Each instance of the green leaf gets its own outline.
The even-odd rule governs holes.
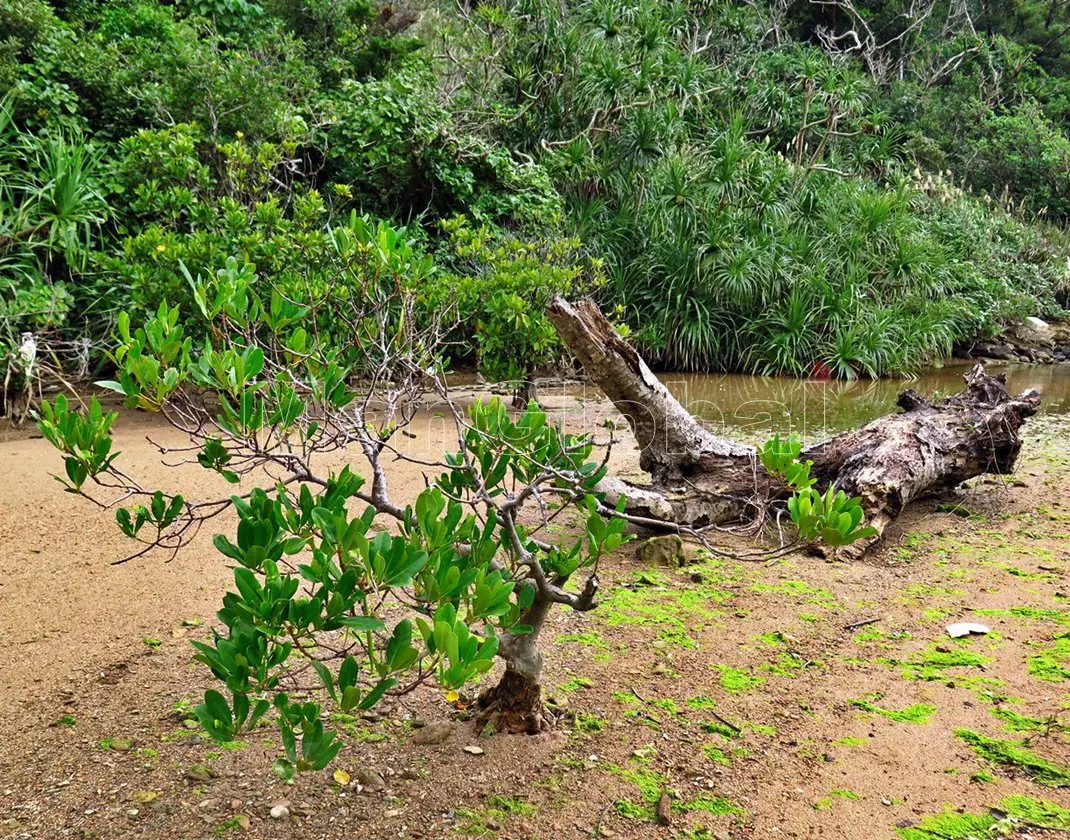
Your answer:
[[[385,629],[385,624],[383,620],[372,616],[354,616],[346,618],[341,621],[341,625],[358,632],[380,631]]]
[[[205,692],[205,705],[209,713],[213,715],[214,719],[218,720],[224,723],[229,727],[232,723],[231,711],[224,696],[220,692],[210,689]]]
[[[277,778],[284,781],[288,781],[292,779],[295,773],[294,765],[289,761],[282,758],[277,758],[272,765],[272,771]]]
[[[338,677],[338,686],[344,691],[348,688],[355,685],[358,674],[358,668],[356,660],[351,654],[345,658],[339,670]]]
[[[391,678],[380,681],[360,702],[358,707],[362,710],[367,710],[376,704],[382,697],[385,692],[398,684],[396,679]]]

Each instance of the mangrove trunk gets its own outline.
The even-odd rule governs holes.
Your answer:
[[[541,677],[543,658],[538,646],[539,635],[552,603],[538,596],[536,601],[522,617],[519,623],[530,628],[531,632],[519,634],[503,634],[499,644],[499,655],[507,665],[498,684],[481,695],[478,701],[480,711],[476,718],[476,730],[482,732],[488,725],[496,732],[515,734],[538,734],[548,722],[542,698]]]

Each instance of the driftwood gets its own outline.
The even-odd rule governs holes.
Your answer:
[[[627,494],[630,515],[694,528],[751,518],[761,511],[763,502],[784,491],[760,464],[755,448],[714,435],[691,416],[649,369],[635,349],[620,337],[592,301],[572,303],[555,297],[548,313],[562,339],[579,359],[589,377],[627,418],[640,449],[640,467],[652,477],[650,485],[636,485],[608,478],[604,487],[609,495]],[[908,503],[926,494],[951,488],[972,477],[985,473],[1005,474],[1011,472],[1021,447],[1019,428],[1039,408],[1040,396],[1033,390],[1014,396],[1008,394],[1005,375],[988,376],[979,364],[965,378],[965,391],[933,403],[908,388],[897,399],[904,412],[882,417],[861,428],[804,450],[802,457],[813,461],[812,473],[822,483],[860,497],[869,523],[877,535],[849,546],[841,556],[858,556],[875,543]]]

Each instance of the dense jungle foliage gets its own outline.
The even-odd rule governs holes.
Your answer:
[[[542,0],[422,2],[404,8],[354,0],[0,0],[0,357],[9,383],[27,377],[26,332],[55,362],[89,371],[106,363],[107,337],[120,310],[140,316],[177,303],[195,336],[192,292],[197,277],[244,276],[295,299],[362,267],[338,262],[327,244],[334,229],[359,223],[412,251],[404,281],[424,318],[455,310],[449,354],[497,379],[522,380],[561,361],[564,352],[542,310],[553,293],[594,294],[652,358],[665,367],[871,377],[916,369],[1025,315],[1059,315],[1070,294],[1070,136],[1070,5],[1060,0],[1000,0],[671,2],[659,0]]]

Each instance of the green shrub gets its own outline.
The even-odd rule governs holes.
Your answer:
[[[549,233],[540,237],[508,235],[486,225],[475,227],[462,215],[441,223],[447,238],[442,263],[447,267],[435,274],[420,296],[421,306],[430,313],[454,307],[463,320],[453,355],[474,358],[478,366],[491,380],[523,383],[532,380],[536,371],[560,362],[567,353],[545,312],[553,296],[577,297],[589,294],[604,283],[599,264],[583,257],[578,239],[563,239]]]
[[[330,114],[327,138],[332,177],[353,186],[356,196],[367,208],[405,219],[427,213],[441,217],[463,212],[478,222],[530,222],[552,218],[559,208],[559,200],[545,171],[534,163],[520,161],[505,147],[457,128],[446,109],[435,102],[434,79],[424,62],[413,59],[383,79],[344,82],[338,92],[327,99],[326,106]]]
[[[963,174],[973,184],[993,195],[1005,195],[1009,202],[1021,205],[1034,213],[1044,213],[1063,222],[1070,218],[1070,141],[1059,126],[1053,124],[1035,103],[1027,102],[1010,112],[991,116],[982,127],[974,158],[966,167]]]
[[[244,271],[190,284],[204,342],[192,342],[177,308],[164,305],[137,327],[125,313],[119,318],[114,357],[118,379],[100,384],[122,394],[129,405],[157,411],[189,435],[200,465],[234,484],[265,469],[287,473],[270,491],[258,487],[223,499],[194,502],[182,495],[143,490],[116,467],[110,432],[115,413],[104,414],[95,399],[86,415],[73,411],[63,396],[43,408],[40,430],[65,456],[67,490],[87,496],[95,486],[127,485],[135,504],[115,512],[119,529],[144,547],[179,550],[202,523],[232,505],[239,519],[234,535],[215,535],[214,546],[234,567],[234,589],[225,595],[219,617],[225,629],[193,647],[228,694],[210,688],[195,714],[212,737],[226,742],[270,713],[281,728],[284,753],[274,767],[280,776],[327,766],[343,743],[322,725],[321,698],[345,713],[372,708],[386,693],[403,694],[433,676],[445,689],[459,688],[489,670],[498,654],[509,663],[501,690],[524,681],[522,725],[538,728],[539,634],[552,604],[593,609],[599,559],[625,542],[624,524],[591,493],[606,469],[592,457],[593,442],[558,430],[534,403],[513,417],[499,401],[477,402],[455,417],[460,448],[437,464],[440,474],[406,507],[391,501],[381,459],[404,455],[390,443],[413,418],[428,377],[445,387],[438,364],[440,333],[417,326],[409,293],[396,282],[411,256],[400,232],[363,223],[331,231],[329,248],[367,259],[355,286],[345,276],[307,289],[301,303],[283,298]],[[577,536],[549,545],[547,526],[521,519],[523,506],[544,494],[574,505],[583,524]],[[319,474],[321,458],[351,443],[365,456],[372,478],[368,484],[349,467]],[[329,319],[348,325],[339,335],[309,327]],[[580,571],[589,577],[578,593],[564,587]],[[311,699],[307,693],[305,671],[323,687]]]
[[[327,226],[332,216],[331,207],[320,193],[295,180],[285,192],[278,187],[290,178],[286,165],[297,146],[295,139],[276,144],[239,139],[223,144],[205,144],[197,126],[179,125],[170,129],[143,131],[123,141],[114,186],[117,200],[122,200],[127,210],[127,226],[135,232],[121,240],[117,254],[102,258],[102,268],[116,276],[128,288],[132,305],[142,312],[153,312],[163,300],[181,304],[190,312],[191,289],[184,275],[210,277],[227,266],[227,260],[237,254],[285,291],[321,282],[339,267],[327,245]]]
[[[818,481],[810,475],[811,461],[799,461],[802,445],[797,436],[793,435],[787,440],[782,440],[778,434],[765,443],[759,453],[761,464],[773,475],[782,481],[792,491],[786,505],[801,538],[810,543],[821,542],[827,546],[835,548],[875,535],[877,530],[872,527],[860,527],[864,516],[860,499],[856,497],[848,498],[844,492],[829,486],[823,494],[813,487]]]

